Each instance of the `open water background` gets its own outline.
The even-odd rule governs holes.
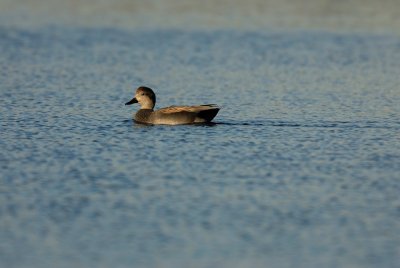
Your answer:
[[[7,26],[0,28],[0,267],[336,267],[399,267],[400,255],[400,39],[397,35],[298,30],[294,31],[211,29],[130,29],[57,25],[28,28]],[[140,126],[131,121],[132,114],[138,107],[124,107],[138,85],[151,86],[157,92],[158,106],[216,103],[224,107],[215,119],[216,125],[184,126]]]

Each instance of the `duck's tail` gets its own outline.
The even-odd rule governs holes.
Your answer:
[[[197,117],[204,119],[207,122],[209,122],[216,116],[220,109],[221,108],[214,104],[209,104],[205,105],[201,105],[203,108],[198,112]]]

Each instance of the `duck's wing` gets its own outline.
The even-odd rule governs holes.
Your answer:
[[[156,111],[165,114],[170,114],[174,113],[187,112],[198,113],[203,111],[212,110],[219,110],[220,108],[215,104],[206,104],[208,105],[189,106],[173,106],[162,108]]]

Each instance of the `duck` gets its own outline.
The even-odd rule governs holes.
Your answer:
[[[134,115],[133,119],[136,123],[155,125],[179,125],[186,124],[209,123],[216,116],[220,109],[218,105],[214,104],[210,104],[191,106],[171,106],[155,110],[154,109],[156,102],[156,96],[154,92],[151,88],[144,86],[139,86],[136,90],[133,98],[124,105],[130,105],[138,102],[141,107]]]

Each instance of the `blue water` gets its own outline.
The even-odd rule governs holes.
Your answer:
[[[400,258],[400,38],[386,35],[338,34],[323,32],[285,32],[218,30],[203,31],[98,29],[94,28],[42,27],[29,30],[2,27],[0,34],[0,267],[350,267],[398,267]],[[138,85],[151,86],[157,94],[158,106],[216,103],[223,107],[215,119],[215,125],[185,126],[144,126],[135,124],[131,119],[136,107],[124,107]]]

